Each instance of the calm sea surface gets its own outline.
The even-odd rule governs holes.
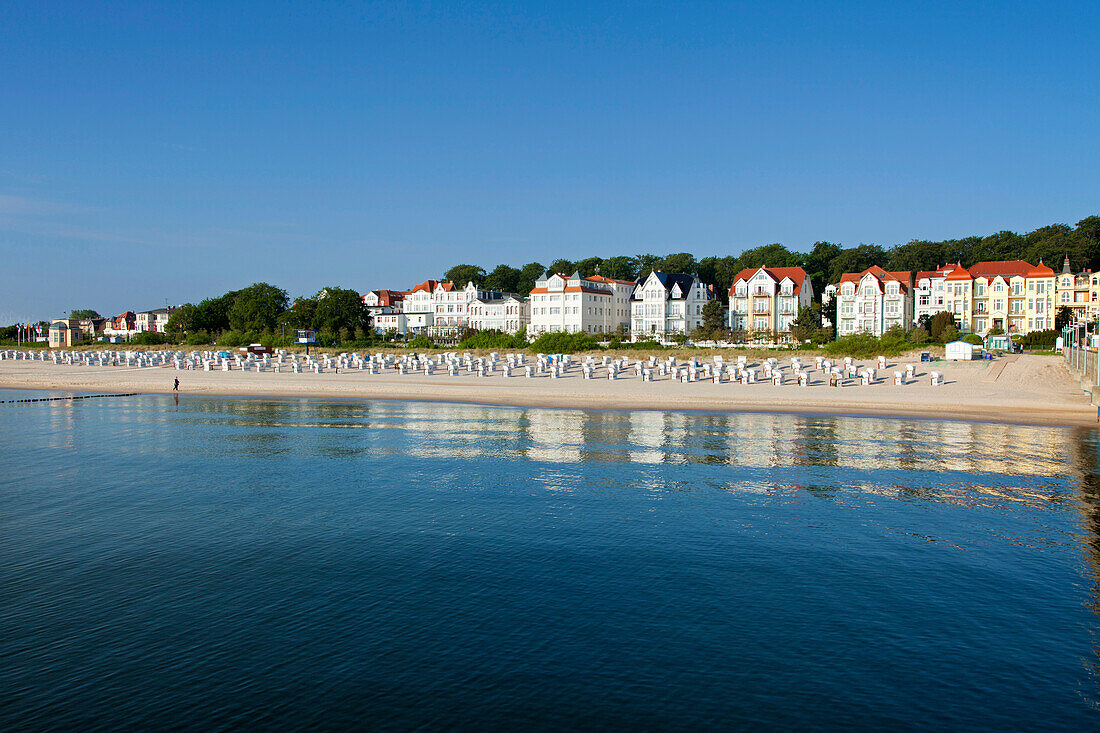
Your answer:
[[[0,405],[0,730],[327,728],[729,729],[733,727],[987,729],[1096,729],[1099,715],[1100,492],[1095,431],[940,421],[782,415],[521,409],[397,402],[338,403],[146,396]],[[0,399],[47,395],[0,389]]]

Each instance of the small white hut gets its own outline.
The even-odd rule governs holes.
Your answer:
[[[959,340],[945,344],[945,359],[955,361],[970,360],[974,359],[974,345],[964,341]]]

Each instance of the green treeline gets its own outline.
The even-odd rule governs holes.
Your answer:
[[[285,290],[266,283],[257,283],[248,287],[196,303],[186,303],[173,311],[167,325],[167,334],[184,337],[186,343],[199,344],[217,343],[226,346],[236,346],[256,342],[272,344],[281,339],[284,333],[290,338],[294,329],[314,329],[320,343],[350,343],[374,340],[374,335],[369,313],[356,290],[334,287],[326,287],[312,297],[300,298],[291,303]]]
[[[705,283],[713,284],[724,299],[738,272],[747,268],[797,266],[804,268],[812,279],[815,296],[819,298],[826,284],[838,282],[844,272],[860,272],[874,264],[892,271],[932,270],[944,264],[958,262],[967,267],[979,261],[1022,259],[1034,264],[1041,260],[1057,271],[1067,253],[1076,272],[1086,269],[1100,270],[1100,216],[1088,216],[1073,227],[1063,224],[1046,226],[1025,234],[1004,231],[983,237],[973,236],[936,242],[917,240],[887,248],[872,244],[847,248],[825,241],[816,242],[809,252],[795,252],[780,244],[769,244],[746,250],[738,256],[708,256],[698,260],[690,253],[675,253],[662,257],[651,254],[605,258],[592,257],[576,261],[558,259],[549,264],[531,263],[518,268],[502,263],[487,273],[482,267],[465,264],[455,266],[446,271],[443,278],[463,285],[471,281],[479,286],[527,295],[538,277],[547,271],[569,275],[576,271],[587,277],[597,274],[615,279],[634,280],[652,271],[696,273]]]

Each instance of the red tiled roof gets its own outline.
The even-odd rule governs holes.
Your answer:
[[[405,294],[403,291],[397,291],[386,289],[370,291],[378,296],[378,305],[383,306],[390,306],[394,305],[398,302],[403,301]],[[365,298],[368,293],[361,297]]]
[[[910,271],[887,271],[876,265],[874,265],[860,273],[844,273],[840,280],[841,283],[848,282],[858,283],[868,274],[872,275],[881,282],[886,281],[895,281],[899,283],[903,292],[908,290],[910,286],[910,278],[912,274]]]
[[[1052,277],[1056,274],[1050,267],[1046,266],[1040,261],[1039,265],[1029,271],[1026,276],[1029,277]]]
[[[762,268],[747,268],[743,270],[735,277],[730,289],[730,295],[734,294],[734,289],[738,281],[746,281],[756,274],[759,270],[763,269],[777,283],[786,278],[790,278],[795,283],[794,293],[799,294],[802,286],[808,275],[802,267],[784,267],[772,268],[764,267]]]
[[[425,282],[414,287],[408,294],[422,291],[430,293],[434,292],[435,288],[439,283],[435,280],[426,280]]]
[[[945,280],[971,280],[972,278],[971,274],[966,268],[958,267],[946,275]]]
[[[1018,276],[1025,276],[1034,268],[1030,263],[1020,260],[1012,260],[1008,261],[985,261],[976,263],[968,269],[973,278],[981,277],[990,278],[999,276],[1007,279]]]

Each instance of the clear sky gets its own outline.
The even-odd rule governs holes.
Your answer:
[[[109,314],[198,300],[263,279],[299,296],[327,286],[406,288],[463,261],[486,266],[646,252],[726,255],[772,241],[803,250],[822,238],[848,246],[1023,230],[1100,213],[1100,3],[1092,2],[894,3],[578,2],[515,3],[43,2],[0,3],[0,322],[57,317],[84,306]]]

